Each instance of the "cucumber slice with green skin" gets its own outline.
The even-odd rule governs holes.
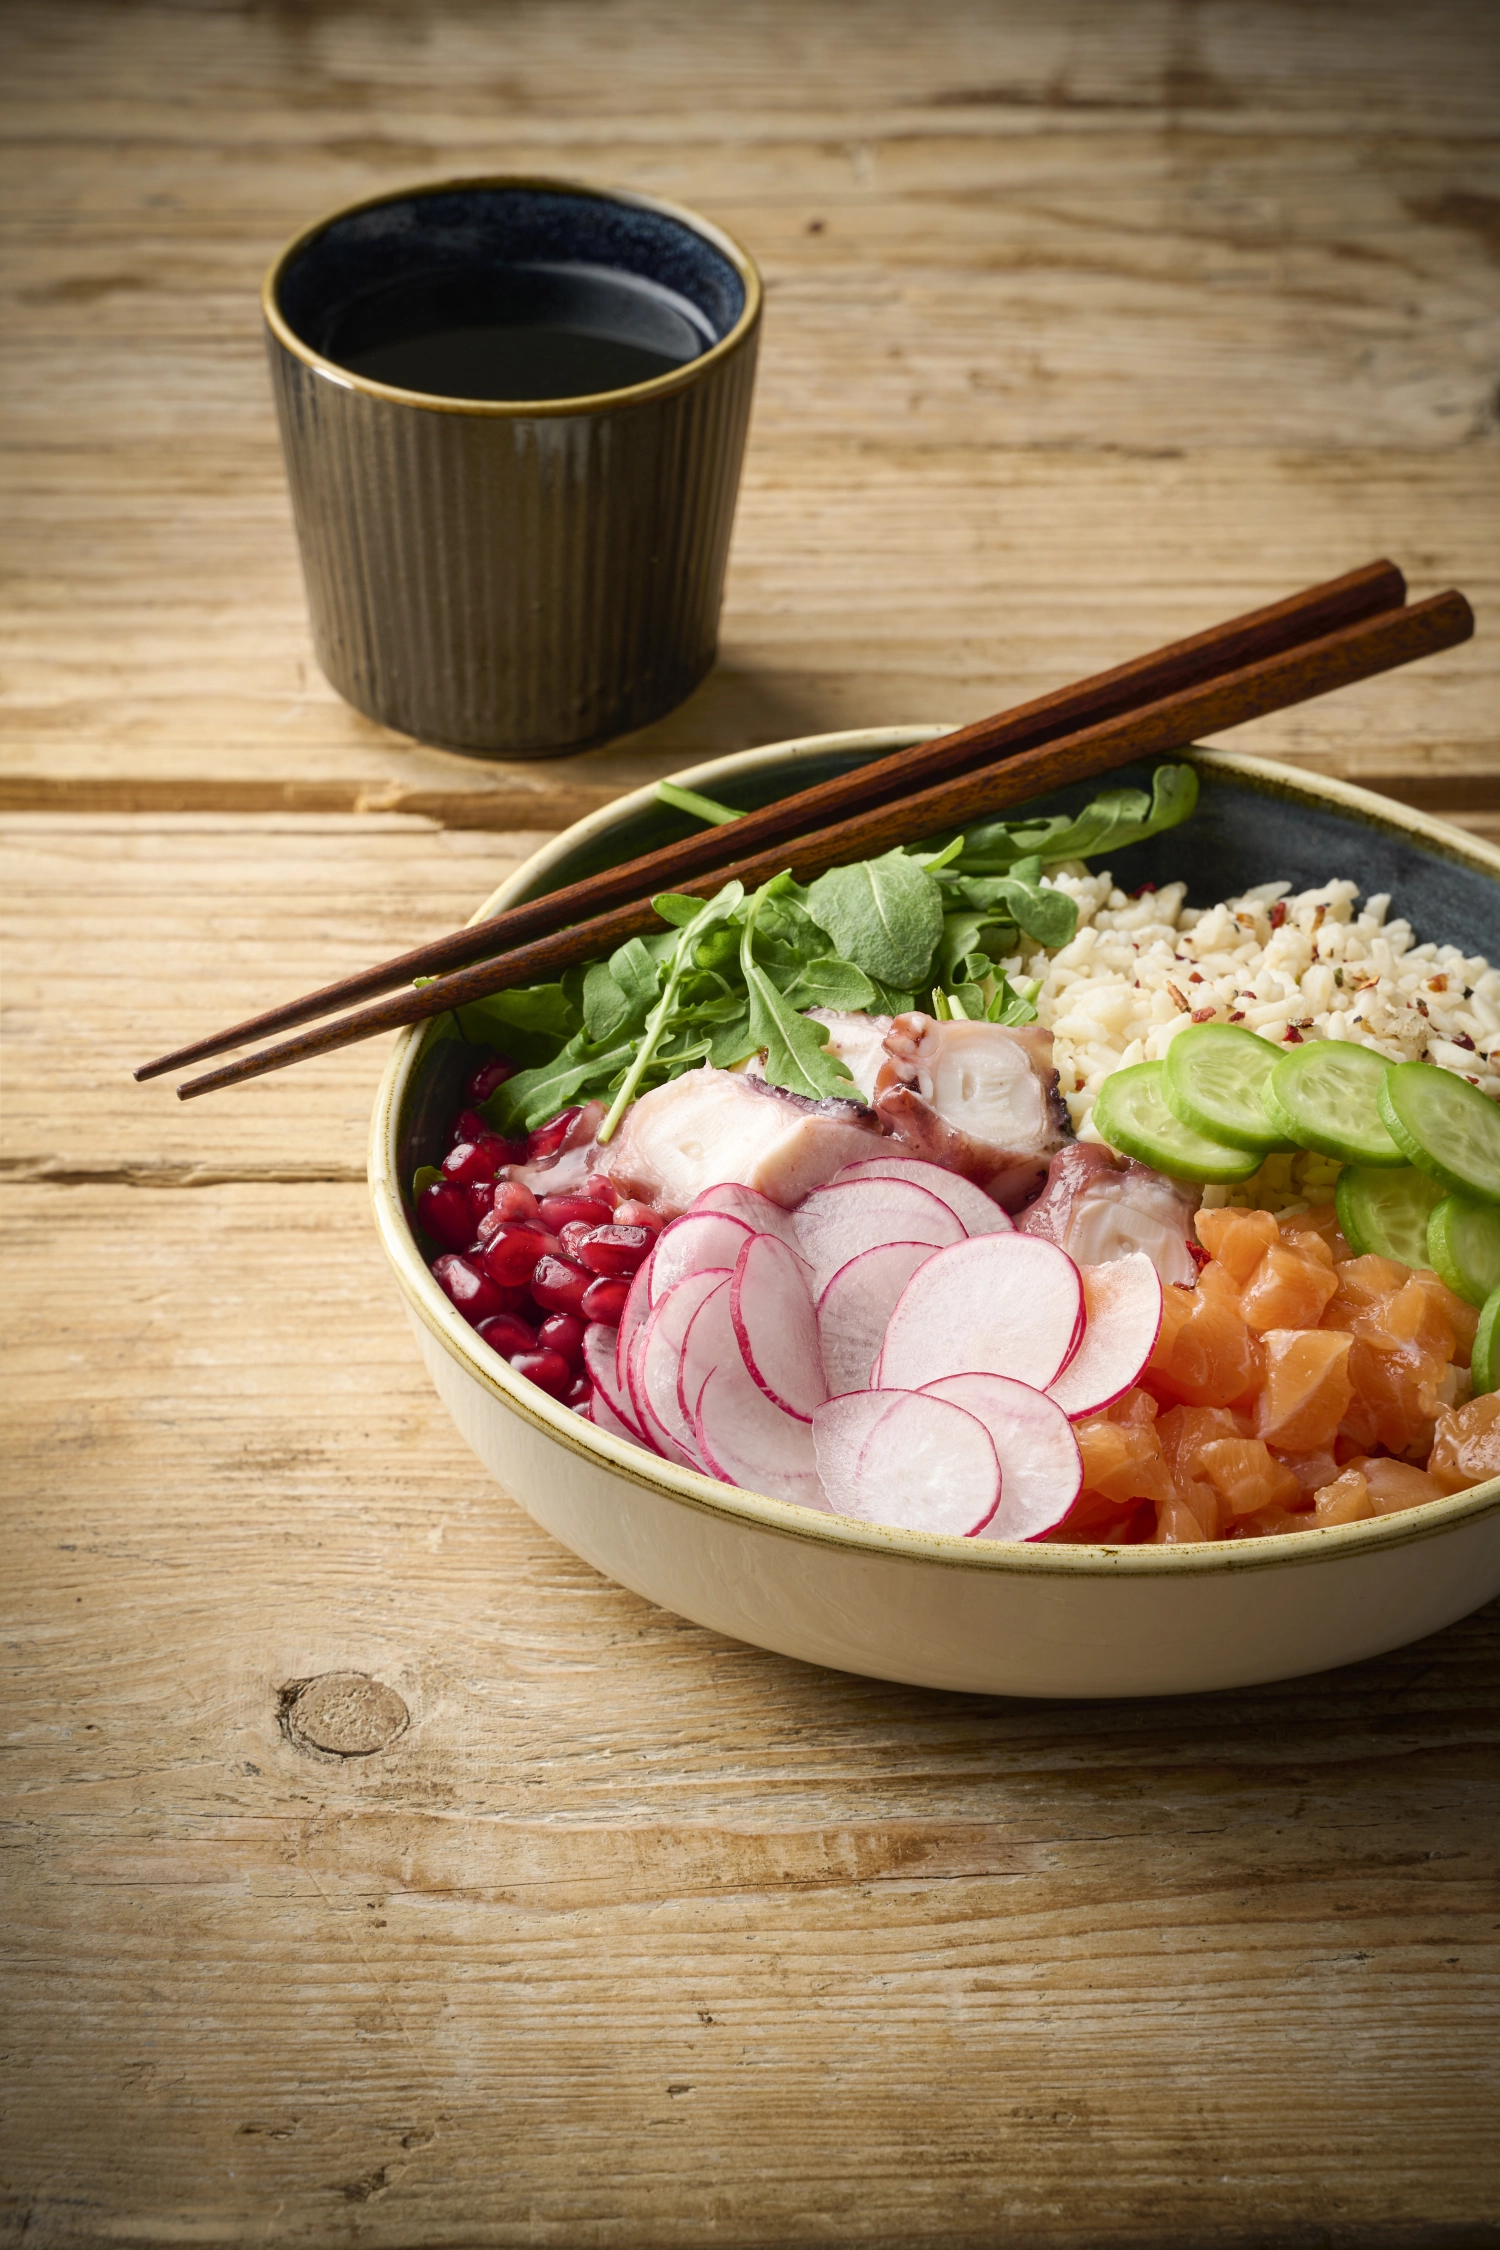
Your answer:
[[[1500,1203],[1500,1107],[1460,1076],[1431,1064],[1415,1062],[1389,1068],[1379,1096],[1380,1117],[1409,1160],[1452,1191]]]
[[[1356,1165],[1393,1166],[1416,1161],[1391,1137],[1377,1105],[1381,1086],[1393,1066],[1378,1052],[1351,1041],[1317,1040],[1299,1046],[1276,1062],[1262,1096],[1270,1118],[1297,1145]]]
[[[1500,1387],[1500,1287],[1486,1299],[1480,1316],[1472,1354],[1471,1369],[1473,1391],[1476,1396],[1491,1392]]]
[[[1163,1096],[1174,1115],[1191,1130],[1229,1146],[1264,1154],[1297,1146],[1280,1132],[1265,1110],[1261,1092],[1280,1059],[1275,1047],[1255,1034],[1227,1024],[1211,1023],[1187,1027],[1173,1039],[1164,1061]]]
[[[1449,1288],[1471,1303],[1482,1307],[1500,1287],[1500,1208],[1454,1194],[1437,1203],[1429,1219],[1427,1261]]]
[[[1169,1176],[1199,1183],[1230,1183],[1250,1177],[1260,1166],[1259,1154],[1231,1147],[1198,1133],[1180,1121],[1167,1106],[1162,1090],[1163,1062],[1150,1062],[1114,1071],[1104,1081],[1094,1105],[1093,1124],[1109,1145]]]
[[[1346,1166],[1339,1176],[1335,1190],[1335,1204],[1342,1233],[1358,1255],[1375,1254],[1414,1268],[1426,1268],[1432,1261],[1429,1254],[1429,1219],[1441,1199],[1441,1190],[1427,1175],[1413,1168]]]

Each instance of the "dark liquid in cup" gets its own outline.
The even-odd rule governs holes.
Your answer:
[[[699,308],[660,284],[607,268],[583,265],[533,265],[511,268],[440,272],[400,281],[357,300],[342,313],[323,351],[352,372],[404,389],[453,398],[502,401],[557,400],[627,388],[673,371],[698,355],[715,340]]]

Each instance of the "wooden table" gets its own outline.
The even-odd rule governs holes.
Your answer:
[[[1482,633],[1458,654],[1256,728],[1241,740],[1500,831],[1497,707],[1497,13],[1489,3],[1005,0],[512,1],[286,0],[245,8],[16,0],[4,11],[7,569],[3,696],[10,1033],[5,1142],[11,1369],[5,1668],[10,1786],[4,2208],[27,2244],[518,2245],[1468,2245],[1500,2241],[1495,2059],[1497,1607],[1419,1646],[1324,1679],[1183,1703],[1095,1706],[970,1701],[814,1672],[655,1612],[553,1546],[480,1473],[429,1392],[374,1242],[361,1187],[371,1048],[185,1110],[125,1072],[176,1039],[454,923],[543,832],[696,754],[842,725],[973,716],[1380,552],[1474,597]],[[338,702],[313,666],[257,328],[257,277],[306,214],[407,179],[510,167],[623,181],[705,207],[753,248],[769,282],[764,361],[716,674],[667,722],[586,757],[487,766],[387,735]],[[301,1681],[368,1674],[365,1702],[290,1707]]]

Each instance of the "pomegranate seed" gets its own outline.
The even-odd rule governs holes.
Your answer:
[[[628,1200],[616,1205],[614,1219],[616,1224],[628,1226],[646,1226],[654,1234],[661,1232],[666,1223],[665,1219],[646,1203],[634,1200]]]
[[[588,1263],[580,1257],[581,1244],[597,1229],[597,1222],[575,1219],[563,1225],[558,1236],[559,1247],[562,1255],[573,1263]]]
[[[544,1256],[537,1265],[530,1282],[532,1297],[537,1304],[549,1311],[577,1313],[581,1312],[591,1284],[591,1277],[586,1271],[558,1257]],[[598,1317],[587,1313],[588,1318]]]
[[[565,1396],[564,1403],[575,1410],[588,1405],[593,1395],[593,1385],[587,1375],[580,1374],[575,1379],[573,1384]]]
[[[493,1183],[480,1182],[469,1185],[465,1191],[471,1218],[476,1230],[493,1207],[495,1191]]]
[[[629,1289],[629,1283],[625,1279],[600,1277],[591,1281],[581,1300],[580,1309],[585,1319],[614,1327],[619,1327]]]
[[[576,1105],[561,1112],[554,1118],[531,1132],[527,1138],[527,1160],[533,1162],[556,1153],[561,1149],[570,1128],[580,1114],[580,1108]]]
[[[466,1250],[474,1238],[475,1222],[470,1212],[467,1194],[462,1188],[449,1184],[432,1183],[423,1190],[416,1203],[416,1215],[419,1224],[427,1234],[450,1250]]]
[[[559,1352],[575,1368],[582,1367],[585,1323],[574,1313],[552,1313],[541,1323],[537,1333],[542,1346]]]
[[[509,1363],[514,1369],[554,1398],[561,1399],[574,1383],[573,1370],[560,1354],[548,1349],[533,1349],[511,1353]]]
[[[509,1294],[475,1261],[464,1255],[446,1254],[434,1261],[431,1269],[434,1277],[454,1305],[472,1322],[510,1310]]]
[[[536,1197],[528,1187],[520,1181],[511,1180],[497,1183],[493,1208],[505,1219],[511,1221],[538,1218],[539,1206]]]
[[[578,1192],[605,1204],[612,1210],[620,1199],[619,1191],[607,1174],[593,1173],[588,1176]]]
[[[497,1056],[477,1068],[466,1082],[465,1092],[467,1101],[477,1108],[503,1083],[514,1074],[518,1066],[508,1058]]]
[[[601,1209],[597,1200],[585,1194],[571,1194],[543,1195],[540,1205],[541,1217],[552,1231],[559,1232],[564,1225],[584,1220],[591,1228],[601,1224]]]
[[[519,1286],[529,1283],[540,1260],[547,1254],[550,1240],[533,1225],[502,1223],[487,1239],[478,1257],[484,1271],[493,1281],[510,1286]]]
[[[459,1142],[445,1157],[442,1169],[449,1179],[461,1185],[492,1183],[501,1164],[509,1160],[505,1143],[492,1135],[486,1135],[481,1140]]]
[[[493,1130],[473,1108],[464,1107],[454,1118],[450,1134],[450,1146],[456,1146],[464,1142],[476,1142],[491,1136]]]
[[[643,1226],[632,1226],[615,1223],[597,1227],[585,1236],[574,1254],[578,1261],[595,1274],[612,1277],[633,1275],[649,1253],[655,1240],[653,1231]]]
[[[485,1319],[478,1324],[478,1333],[501,1357],[510,1358],[515,1352],[535,1350],[537,1337],[529,1324],[516,1313],[506,1312]]]

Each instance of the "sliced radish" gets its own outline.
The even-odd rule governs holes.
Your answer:
[[[867,1389],[836,1398],[817,1409],[812,1426],[817,1465],[828,1498],[836,1513],[897,1527],[973,1538],[988,1524],[1001,1498],[1001,1475],[995,1448],[983,1423],[967,1411],[927,1393]]]
[[[615,1418],[621,1421],[637,1436],[641,1434],[635,1423],[633,1406],[628,1393],[619,1382],[617,1355],[617,1331],[601,1323],[591,1323],[585,1330],[583,1343],[584,1365],[595,1387],[595,1395],[603,1397]]]
[[[903,1179],[928,1191],[950,1206],[969,1235],[1012,1230],[1012,1221],[975,1182],[931,1162],[896,1156],[881,1156],[844,1166],[829,1184],[834,1186],[875,1178]]]
[[[684,1421],[695,1428],[697,1409],[702,1390],[710,1374],[721,1364],[744,1365],[733,1321],[730,1285],[727,1276],[702,1302],[689,1324],[678,1366],[678,1408]]]
[[[635,1337],[649,1315],[651,1307],[651,1272],[655,1247],[633,1277],[622,1312],[617,1338],[617,1390],[629,1399],[631,1352]]]
[[[729,1271],[753,1230],[747,1222],[719,1212],[693,1211],[672,1222],[661,1234],[651,1253],[650,1297],[657,1304],[676,1284],[691,1273],[715,1269]]]
[[[895,1304],[915,1271],[935,1254],[932,1244],[889,1241],[859,1253],[830,1278],[817,1302],[818,1332],[830,1395],[854,1391],[871,1385],[873,1367]]]
[[[758,1386],[741,1361],[719,1365],[704,1383],[696,1418],[696,1441],[710,1473],[732,1484],[827,1512],[829,1504],[817,1473],[811,1424],[782,1412]]]
[[[893,1242],[926,1242],[937,1248],[966,1239],[966,1229],[952,1207],[924,1188],[905,1180],[883,1178],[823,1187],[808,1195],[796,1213],[798,1245],[813,1272],[814,1293],[819,1294],[834,1274],[864,1250]]]
[[[655,1454],[656,1448],[648,1443],[638,1431],[616,1414],[602,1391],[596,1391],[590,1404],[590,1417],[595,1428]]]
[[[1049,1394],[1072,1419],[1100,1411],[1130,1388],[1142,1374],[1155,1347],[1163,1315],[1163,1285],[1153,1261],[1139,1250],[1112,1262],[1080,1268],[1085,1306],[1085,1330],[1078,1350],[1059,1376],[1048,1386]]]
[[[731,1313],[742,1356],[750,1375],[778,1408],[806,1422],[828,1394],[819,1344],[818,1326],[806,1268],[798,1254],[774,1236],[759,1233],[749,1238],[736,1263],[731,1286]]]
[[[946,1375],[975,1371],[1006,1375],[1043,1391],[1068,1363],[1082,1335],[1083,1299],[1078,1269],[1060,1248],[1043,1238],[1014,1232],[987,1234],[941,1249],[914,1273],[891,1316],[878,1367],[883,1387],[917,1390]]]
[[[1025,1541],[1037,1538],[1061,1521],[1081,1490],[1083,1470],[1079,1449],[1067,1417],[1048,1395],[1009,1378],[989,1374],[967,1373],[943,1378],[925,1387],[923,1394],[962,1408],[982,1423],[991,1438],[1001,1469],[1001,1499],[980,1536],[987,1540]]]
[[[707,1189],[695,1198],[688,1215],[714,1211],[739,1220],[752,1231],[772,1234],[795,1250],[798,1246],[793,1214],[760,1191],[737,1182],[728,1182]]]
[[[654,1309],[641,1335],[639,1384],[633,1388],[632,1398],[639,1394],[644,1410],[642,1426],[657,1445],[674,1444],[690,1457],[697,1456],[693,1425],[684,1418],[678,1400],[678,1373],[684,1342],[693,1318],[705,1299],[730,1278],[724,1268],[691,1273],[664,1295]]]

